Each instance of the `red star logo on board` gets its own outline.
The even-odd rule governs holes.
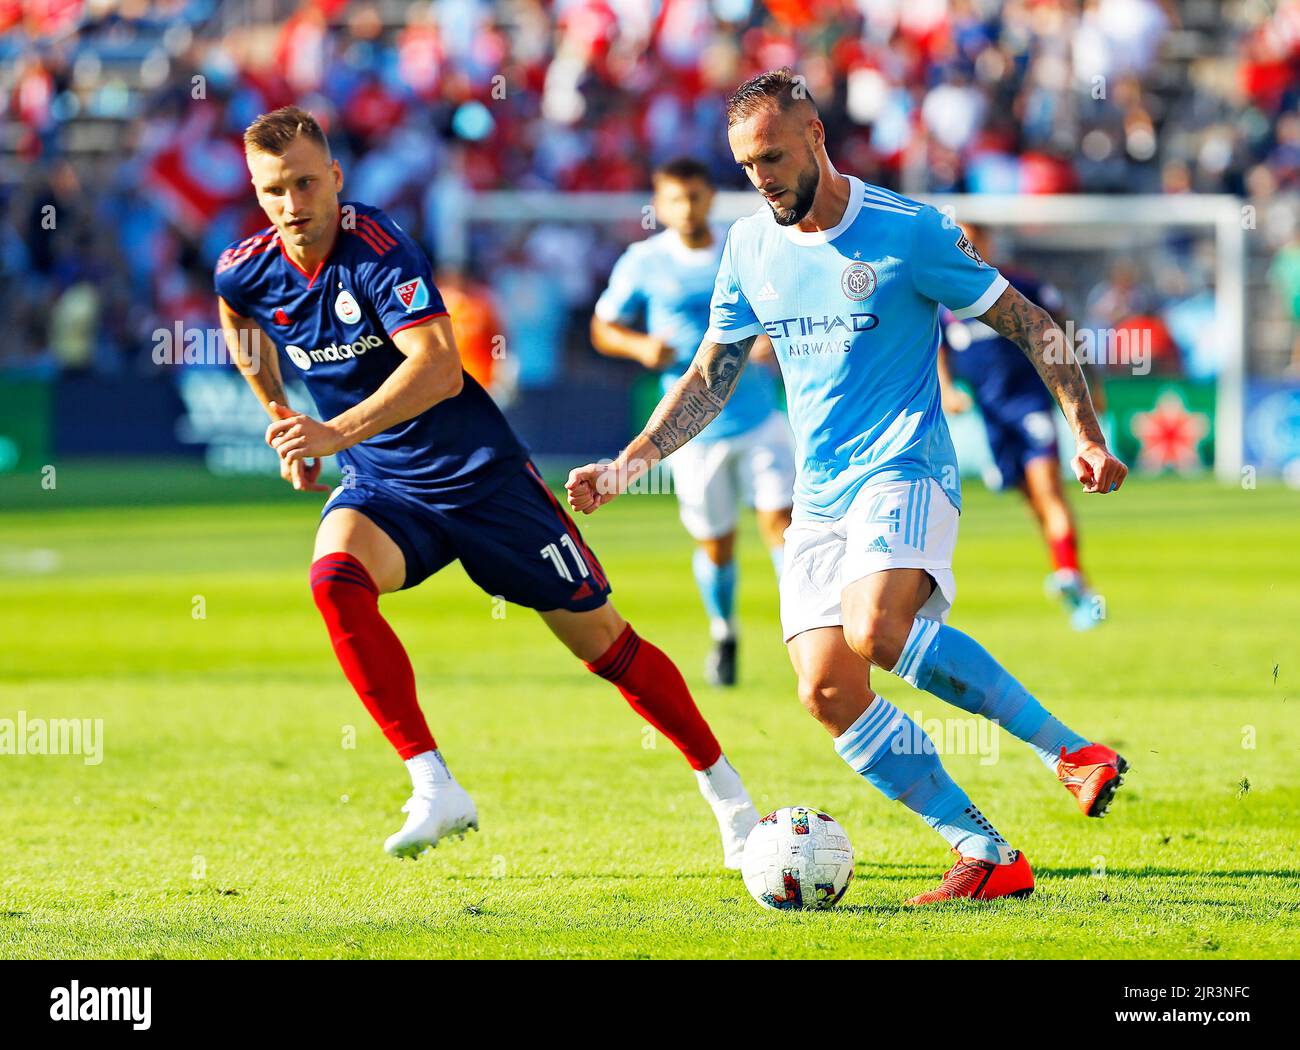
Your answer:
[[[1203,413],[1189,411],[1181,395],[1171,389],[1160,394],[1152,411],[1134,414],[1129,427],[1140,444],[1139,464],[1143,469],[1155,471],[1170,469],[1185,473],[1193,472],[1202,466],[1197,447],[1210,431],[1209,417]]]

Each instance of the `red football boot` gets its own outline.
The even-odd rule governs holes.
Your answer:
[[[1080,809],[1088,817],[1103,817],[1117,789],[1123,782],[1123,775],[1129,768],[1127,761],[1114,750],[1102,744],[1094,743],[1068,754],[1063,749],[1057,767],[1058,780],[1076,797]]]
[[[905,906],[929,905],[959,898],[987,900],[1006,896],[1024,898],[1032,894],[1034,887],[1033,873],[1023,853],[1018,851],[1013,862],[999,864],[968,857],[962,857],[953,849],[959,860],[945,873],[943,880],[936,889],[904,901]]]

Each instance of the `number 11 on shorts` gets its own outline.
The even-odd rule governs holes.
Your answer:
[[[567,565],[559,545],[565,546],[571,554],[581,577],[588,577],[589,572],[584,560],[570,536],[566,534],[560,537],[559,544],[553,543],[547,545],[541,549],[540,554],[545,558],[551,561],[558,574],[566,580],[572,582],[574,578]]]

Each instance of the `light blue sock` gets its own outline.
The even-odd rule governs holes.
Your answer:
[[[734,560],[722,566],[715,565],[702,550],[697,548],[692,562],[695,579],[706,611],[710,619],[712,632],[715,640],[734,637],[734,605],[737,577],[737,568]]]
[[[1027,742],[1051,771],[1055,772],[1062,748],[1071,753],[1089,742],[1054,717],[978,643],[963,633],[938,621],[916,618],[894,672],[909,683],[961,708],[996,721],[1013,735]]]
[[[784,558],[784,544],[770,549],[770,554],[778,580],[779,581],[783,572]]]
[[[1014,851],[945,771],[930,738],[919,725],[879,695],[849,729],[833,741],[837,754],[888,798],[898,800],[918,814],[962,855],[1001,864],[1014,860]]]

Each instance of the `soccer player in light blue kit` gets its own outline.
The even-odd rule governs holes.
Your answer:
[[[613,462],[576,468],[567,485],[572,507],[589,514],[702,430],[728,400],[754,339],[765,331],[773,341],[784,375],[798,463],[793,524],[787,535],[780,594],[783,629],[805,707],[834,735],[837,754],[883,793],[912,809],[945,838],[958,858],[937,888],[906,901],[918,906],[957,898],[1027,897],[1035,883],[1024,854],[1012,848],[946,772],[923,730],[869,686],[872,664],[961,708],[987,716],[1030,745],[1090,816],[1102,816],[1127,766],[1120,755],[1061,724],[976,641],[944,623],[956,592],[952,566],[961,496],[953,448],[941,411],[936,365],[939,305],[981,320],[1022,347],[1059,403],[1078,440],[1073,469],[1086,492],[1109,493],[1122,485],[1127,469],[1107,450],[1078,361],[1057,325],[983,260],[959,229],[934,209],[836,172],[826,152],[824,127],[801,79],[784,68],[747,80],[728,101],[728,136],[733,155],[769,205],[731,227],[713,296],[711,322],[690,369],[660,404],[643,432]]]
[[[785,531],[791,523],[794,453],[789,423],[776,401],[775,379],[764,366],[741,375],[727,405],[705,434],[672,458],[672,476],[682,523],[697,544],[692,568],[710,624],[714,645],[705,664],[705,677],[712,685],[731,686],[736,682],[737,629],[734,612],[737,571],[733,554],[740,501],[755,509],[758,528],[780,574]],[[660,166],[653,174],[655,215],[667,229],[630,246],[614,266],[607,288],[597,302],[591,328],[593,346],[607,356],[627,358],[659,371],[665,394],[687,370],[708,326],[710,302],[725,238],[707,224],[714,191],[708,169],[693,159],[681,158]],[[770,341],[760,340],[770,359]],[[760,360],[757,348],[750,359]]]

